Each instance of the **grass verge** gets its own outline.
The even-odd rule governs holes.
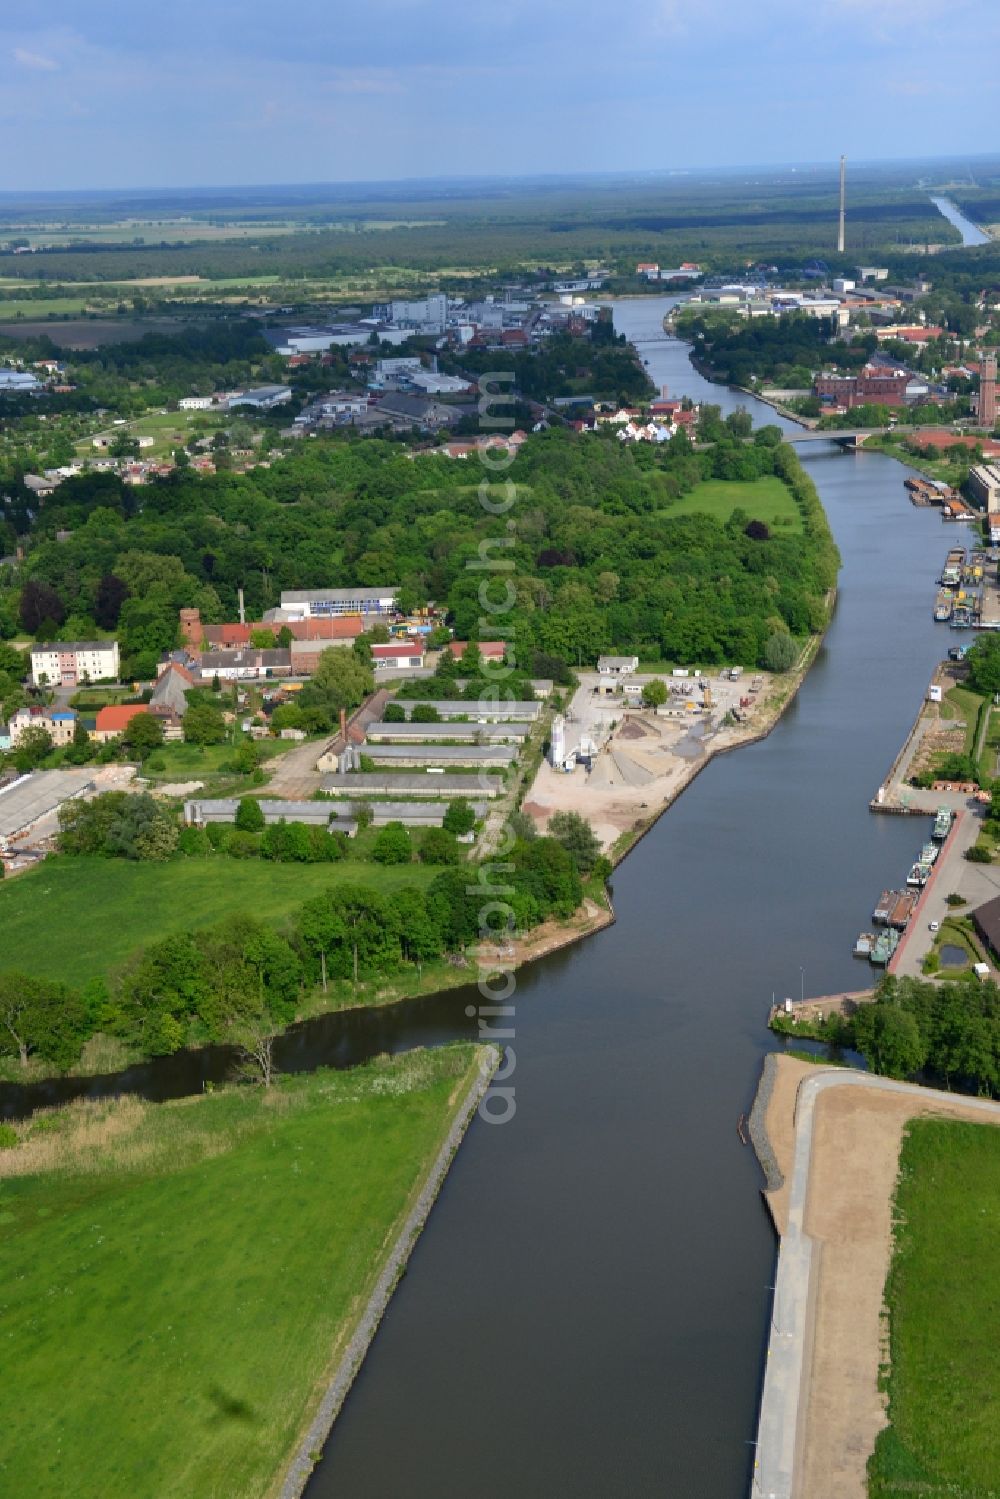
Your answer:
[[[1000,1278],[1000,1129],[986,1125],[927,1119],[911,1121],[903,1143],[895,1203],[896,1223],[895,1248],[885,1292],[890,1327],[889,1426],[879,1435],[869,1466],[869,1499],[903,1499],[915,1494],[984,1499],[995,1493],[1000,1466],[1000,1367],[995,1352],[997,1283]]]
[[[284,1080],[275,1090],[237,1089],[174,1104],[148,1105],[133,1098],[84,1104],[34,1118],[17,1147],[0,1152],[0,1299],[5,1333],[5,1366],[18,1369],[17,1378],[0,1382],[0,1485],[7,1499],[224,1499],[268,1494],[362,1310],[383,1263],[476,1074],[475,1049],[459,1045],[374,1062],[359,1070]]]
[[[697,484],[688,494],[670,502],[662,512],[672,518],[692,514],[707,514],[725,523],[737,507],[747,512],[748,518],[762,521],[770,526],[777,526],[783,532],[801,531],[801,518],[790,488],[775,476],[766,476],[749,482],[707,480]]]

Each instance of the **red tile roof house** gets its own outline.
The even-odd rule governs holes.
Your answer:
[[[121,735],[135,716],[149,712],[148,704],[133,704],[102,707],[96,715],[95,726],[91,736],[96,742],[104,743]]]
[[[502,641],[476,642],[481,660],[490,660],[503,661],[505,657],[506,643]],[[470,642],[465,641],[451,640],[448,647],[453,656],[460,659]]]
[[[384,644],[376,644],[371,647],[375,670],[405,667],[423,668],[425,649],[423,642],[412,639]]]

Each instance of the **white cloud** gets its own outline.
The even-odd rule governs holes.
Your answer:
[[[37,71],[55,71],[59,69],[59,63],[48,56],[19,47],[15,47],[13,51],[13,57],[20,66]]]
[[[370,69],[356,71],[336,70],[329,84],[330,89],[340,93],[376,95],[397,94],[403,92],[403,86],[398,77],[388,70],[379,70]]]

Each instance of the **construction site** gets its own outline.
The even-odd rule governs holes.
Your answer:
[[[588,818],[606,850],[612,847],[621,835],[665,809],[714,753],[732,748],[767,731],[775,715],[769,704],[770,677],[762,673],[748,677],[735,667],[715,674],[625,674],[614,683],[598,673],[584,672],[562,722],[557,718],[551,728],[551,754],[542,764],[522,807],[542,828],[554,812],[572,810]],[[643,704],[643,687],[656,680],[664,683],[667,701],[656,707]]]

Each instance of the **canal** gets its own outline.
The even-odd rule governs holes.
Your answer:
[[[931,618],[933,584],[948,538],[935,512],[909,506],[900,465],[886,456],[822,446],[806,456],[844,557],[832,628],[799,696],[769,739],[711,763],[614,875],[615,926],[520,973],[515,1001],[517,1115],[502,1127],[474,1122],[307,1492],[310,1499],[482,1499],[677,1495],[689,1499],[739,1499],[747,1493],[775,1242],[761,1201],[758,1165],[736,1136],[736,1119],[750,1104],[761,1058],[773,1043],[764,1024],[771,997],[857,988],[867,976],[850,954],[879,891],[903,877],[921,836],[909,819],[871,817],[867,803],[899,746],[945,640]],[[666,298],[617,303],[615,325],[636,341],[657,385],[729,408],[749,404],[758,423],[776,420],[770,409],[701,380],[680,343],[661,339]],[[459,992],[375,1025],[439,1035],[463,1029],[466,997]]]
[[[991,237],[964,215],[951,200],[938,196],[932,196],[931,200],[939,211],[961,234],[963,247],[979,246],[991,243]]]

